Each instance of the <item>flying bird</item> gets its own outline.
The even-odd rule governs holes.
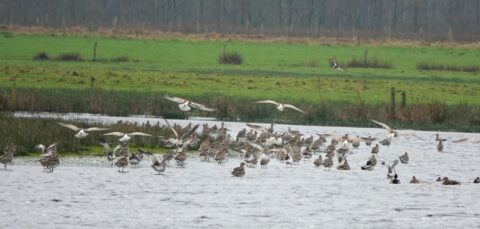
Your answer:
[[[57,123],[62,126],[77,132],[74,136],[75,138],[79,138],[80,139],[85,137],[88,136],[88,132],[109,130],[107,128],[91,127],[86,129],[80,128],[72,124],[68,124],[60,122]]]
[[[210,108],[206,106],[192,101],[177,97],[173,97],[166,95],[164,96],[167,100],[178,103],[179,109],[184,112],[189,111],[193,108],[209,112],[213,112],[217,110],[218,109],[212,108]]]
[[[124,133],[120,132],[109,132],[111,133],[106,133],[102,135],[111,136],[117,136],[122,138],[118,139],[121,142],[128,142],[131,138],[133,136],[152,136],[152,135],[141,132]]]
[[[338,64],[336,60],[336,58],[334,58],[330,60],[330,66],[335,69],[340,71],[344,71],[343,70]]]
[[[399,132],[399,130],[394,129],[387,125],[387,124],[377,121],[373,119],[370,119],[370,121],[376,124],[389,131],[389,134],[387,134],[386,140],[391,141],[395,138],[401,135],[411,135],[417,138],[418,139],[423,140],[425,140],[421,138],[413,133],[409,132],[404,132],[406,131]]]
[[[306,112],[293,105],[289,104],[278,103],[278,102],[271,100],[260,100],[262,101],[257,101],[254,103],[268,104],[272,104],[276,105],[276,109],[282,112],[285,108],[289,108],[300,112],[304,114],[306,113]]]

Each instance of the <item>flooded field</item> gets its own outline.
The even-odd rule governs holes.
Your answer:
[[[164,175],[157,175],[150,167],[150,159],[144,160],[138,168],[127,168],[127,173],[122,174],[108,165],[105,158],[61,158],[60,166],[52,173],[45,173],[35,158],[15,158],[14,165],[0,171],[1,179],[0,193],[0,228],[214,228],[346,228],[378,228],[382,227],[409,228],[476,228],[480,227],[480,184],[472,184],[473,179],[480,175],[480,144],[457,144],[446,142],[445,152],[437,153],[433,132],[415,131],[422,140],[409,136],[403,136],[395,140],[390,147],[381,147],[377,160],[389,162],[406,152],[410,155],[409,164],[399,164],[396,169],[402,184],[396,185],[388,183],[386,167],[379,165],[372,171],[364,171],[359,168],[370,158],[370,147],[363,144],[349,158],[351,171],[326,170],[314,167],[312,159],[305,160],[291,168],[273,159],[266,169],[257,168],[246,168],[246,174],[243,178],[232,177],[230,171],[242,161],[233,155],[224,165],[202,161],[196,154],[189,157],[184,168],[178,168],[172,160]],[[386,131],[378,128],[349,128],[275,125],[275,131],[281,131],[290,128],[306,134],[332,133],[369,136],[384,138]],[[134,122],[162,123],[162,119],[135,117],[128,118],[72,114],[57,116],[66,120],[78,120],[90,122],[115,122],[119,119]],[[438,176],[445,176],[463,183],[458,186],[445,186],[435,181]],[[449,139],[480,137],[476,134],[442,132],[442,136]],[[226,122],[226,126],[234,135],[246,124]],[[191,122],[198,123],[219,123],[211,120],[170,120],[181,125]],[[408,184],[413,175],[420,180],[421,184]],[[16,116],[24,117],[29,115],[17,113]]]

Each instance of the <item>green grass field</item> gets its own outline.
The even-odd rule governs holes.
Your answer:
[[[96,87],[111,90],[129,90],[164,93],[186,96],[200,96],[206,93],[212,93],[252,99],[271,99],[308,102],[331,101],[358,102],[359,98],[370,104],[389,102],[389,91],[392,86],[407,92],[409,103],[440,101],[450,104],[464,102],[474,105],[480,105],[480,73],[472,73],[440,71],[417,71],[416,66],[420,62],[466,66],[479,65],[480,50],[431,47],[398,47],[342,45],[319,45],[299,44],[174,40],[167,40],[65,36],[25,35],[15,35],[11,38],[0,36],[0,86],[10,88],[12,76],[17,76],[17,87],[81,89],[90,87],[90,76],[97,77]],[[345,63],[353,58],[362,59],[366,49],[369,57],[392,63],[393,69],[349,68],[342,72],[331,69],[328,64],[329,59],[335,57],[341,63]],[[51,57],[64,53],[80,53],[85,60],[81,62],[51,61],[32,61],[33,55],[44,50]],[[244,63],[238,67],[216,63],[225,43],[228,51],[240,52],[244,59]],[[116,58],[120,56],[128,56],[129,62],[108,62],[103,60]],[[97,56],[98,62],[91,62],[94,42],[98,43]]]

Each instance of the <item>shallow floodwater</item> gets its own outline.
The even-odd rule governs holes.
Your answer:
[[[157,175],[149,166],[150,160],[146,160],[137,168],[127,168],[127,173],[118,173],[116,168],[110,168],[104,158],[62,158],[60,166],[52,173],[45,173],[34,158],[19,158],[5,171],[0,169],[1,180],[0,193],[0,228],[193,228],[346,228],[378,228],[382,227],[409,228],[480,228],[480,184],[472,184],[473,179],[480,175],[480,145],[446,143],[444,153],[438,153],[432,136],[435,132],[414,132],[425,141],[410,136],[402,137],[394,141],[390,147],[381,147],[377,160],[390,162],[407,151],[410,157],[410,164],[399,164],[396,169],[402,183],[398,185],[390,184],[386,178],[386,168],[378,164],[374,171],[363,171],[359,169],[370,156],[370,147],[363,145],[349,157],[351,171],[326,171],[322,168],[314,168],[312,158],[290,168],[272,159],[267,169],[247,168],[245,177],[237,178],[230,175],[231,170],[240,164],[240,159],[232,157],[223,165],[206,162],[195,156],[188,158],[185,168],[178,168],[173,161],[164,175]],[[347,133],[355,135],[383,137],[385,133],[383,129],[289,126],[308,134],[323,133]],[[462,182],[461,186],[444,186],[434,180],[439,176],[445,176]],[[456,133],[440,133],[443,137],[453,139],[478,136],[478,134]],[[245,127],[244,123],[225,123],[233,133]],[[414,174],[422,184],[414,185],[407,183]],[[288,126],[278,124],[277,130],[285,130]],[[171,120],[184,126],[187,121]]]

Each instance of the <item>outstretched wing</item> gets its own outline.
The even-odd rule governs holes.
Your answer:
[[[378,125],[379,125],[385,129],[389,130],[390,131],[394,131],[391,127],[384,123],[371,119],[369,120],[377,124]]]
[[[218,109],[212,108],[210,108],[204,105],[198,103],[192,102],[191,101],[189,105],[194,108],[205,111],[212,112],[217,110]]]
[[[256,101],[255,103],[271,104],[277,105],[277,106],[280,104],[275,101],[271,100],[260,100],[262,101]]]
[[[247,126],[253,129],[263,132],[268,132],[268,129],[262,126],[253,124],[246,123]]]
[[[255,143],[253,143],[248,141],[245,143],[247,143],[252,146],[259,150],[260,151],[262,151],[263,153],[264,147],[261,146]]]
[[[112,136],[116,136],[121,137],[125,135],[124,133],[120,132],[109,132],[111,133],[106,133],[102,135]]]
[[[465,139],[461,139],[453,141],[451,142],[455,143],[472,143],[476,144],[480,143],[480,139],[464,138]]]
[[[193,133],[198,129],[199,125],[198,123],[197,125],[196,125],[187,132],[183,134],[180,138],[180,139],[184,139],[183,138],[188,136]]]
[[[98,143],[103,146],[103,147],[105,151],[106,152],[110,152],[111,150],[111,148],[108,142],[107,142],[102,139],[96,141],[98,142]]]
[[[153,136],[151,135],[146,133],[140,132],[134,132],[127,134],[130,136]]]
[[[178,97],[171,97],[167,95],[165,95],[164,98],[173,102],[180,103],[184,103],[188,101],[188,100],[183,99]]]
[[[168,128],[170,128],[175,135],[175,138],[178,139],[179,137],[177,132],[170,124],[167,119],[164,118],[163,120],[164,120]]]
[[[65,127],[75,131],[78,131],[82,128],[79,128],[76,126],[72,124],[68,124],[60,122],[58,122],[58,124]]]
[[[289,104],[284,104],[285,109],[286,108],[290,108],[305,114],[306,112],[293,105]]]
[[[92,127],[89,128],[83,130],[87,131],[85,132],[100,131],[109,130],[106,128]]]
[[[48,148],[47,147],[46,154],[55,154],[57,151],[57,146],[59,146],[55,143],[51,144]]]

